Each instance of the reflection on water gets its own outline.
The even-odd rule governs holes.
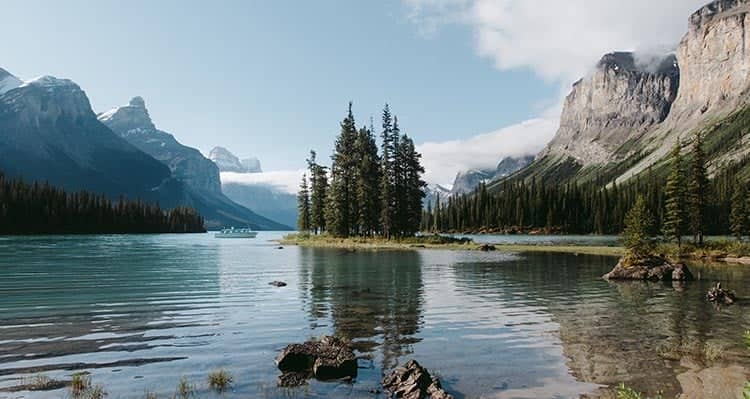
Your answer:
[[[379,347],[382,368],[389,369],[395,367],[402,356],[412,352],[411,346],[421,340],[417,336],[420,327],[423,297],[422,264],[419,252],[371,251],[358,252],[352,251],[320,250],[304,248],[301,252],[299,293],[308,298],[312,329],[331,319],[333,333],[352,340],[356,348],[365,353],[371,354]]]
[[[41,372],[55,378],[68,378],[73,371],[91,371],[95,381],[106,385],[111,397],[142,397],[146,389],[169,397],[182,374],[199,386],[199,397],[210,397],[205,380],[209,370],[224,366],[235,375],[235,388],[224,397],[294,397],[371,398],[370,390],[377,387],[384,372],[413,357],[437,373],[456,397],[515,398],[576,398],[583,394],[609,396],[608,387],[624,381],[641,390],[665,389],[668,398],[709,380],[737,388],[747,376],[750,359],[740,337],[750,326],[747,302],[717,311],[702,298],[713,279],[724,281],[742,297],[750,297],[750,269],[737,266],[693,266],[704,279],[684,286],[639,283],[613,284],[599,279],[613,264],[613,258],[594,256],[482,253],[442,251],[347,251],[290,247],[279,249],[267,240],[279,236],[263,232],[257,240],[215,240],[209,235],[0,238],[0,385],[0,391],[19,384],[25,378]],[[361,357],[359,378],[353,384],[312,382],[309,387],[291,390],[276,388],[275,356],[286,344],[331,333],[351,339]],[[12,393],[13,397],[60,398],[61,392]],[[289,284],[281,289],[267,284],[276,279]]]

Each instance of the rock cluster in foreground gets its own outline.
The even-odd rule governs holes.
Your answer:
[[[396,369],[384,378],[383,382],[383,386],[390,394],[390,398],[413,399],[453,399],[453,396],[445,392],[442,388],[439,379],[430,375],[428,371],[424,368],[415,360],[410,360],[403,366]]]
[[[283,374],[279,379],[279,386],[296,386],[305,384],[309,378],[313,377],[319,380],[331,380],[356,377],[358,365],[356,357],[351,347],[343,341],[337,338],[329,336],[324,336],[320,340],[288,345],[276,359],[276,364]]]
[[[733,291],[725,289],[721,287],[721,283],[718,283],[708,291],[707,296],[707,301],[715,303],[721,305],[729,305],[733,304],[736,300],[736,296]]]
[[[622,257],[613,270],[603,276],[606,280],[631,280],[654,281],[692,281],[694,277],[685,264],[679,263],[672,264],[664,258],[655,256],[646,258],[634,259],[627,257]]]

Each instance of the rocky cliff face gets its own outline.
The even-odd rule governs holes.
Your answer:
[[[8,91],[16,88],[22,85],[23,82],[19,79],[5,70],[0,67],[0,95]]]
[[[128,105],[117,107],[99,115],[98,119],[120,136],[141,150],[168,166],[176,178],[192,188],[213,193],[221,193],[221,186],[218,167],[212,162],[195,149],[181,144],[170,134],[157,129],[151,119],[144,100],[140,97],[134,97]]]
[[[181,196],[181,186],[171,178],[168,168],[119,137],[97,120],[84,91],[73,81],[46,76],[25,83],[0,95],[0,169],[10,176],[22,177],[28,181],[46,181],[69,190],[79,190],[83,189],[116,197],[121,195],[148,200],[174,201]]]
[[[566,99],[557,134],[544,151],[540,154],[539,159],[549,155],[562,155],[570,157],[583,166],[608,162],[612,160],[612,155],[625,143],[640,137],[651,128],[661,122],[666,118],[677,95],[680,82],[679,70],[676,58],[672,55],[651,61],[647,64],[641,63],[633,53],[618,52],[605,55],[600,61],[594,71],[587,77],[574,84],[572,91]]]

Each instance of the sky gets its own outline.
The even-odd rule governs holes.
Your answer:
[[[504,156],[537,153],[555,133],[563,99],[573,82],[587,73],[604,53],[616,50],[664,52],[675,47],[687,27],[687,17],[706,0],[535,0],[503,0],[255,1],[81,1],[4,0],[0,47],[0,66],[25,80],[45,74],[72,79],[86,91],[97,113],[128,102],[132,96],[143,96],[156,126],[206,154],[215,145],[225,146],[240,157],[257,156],[270,174],[253,179],[281,181],[292,190],[310,148],[327,160],[349,101],[353,101],[358,124],[368,124],[372,116],[376,121],[385,102],[389,103],[405,132],[413,137],[422,153],[429,183],[449,184],[458,170],[496,165]]]

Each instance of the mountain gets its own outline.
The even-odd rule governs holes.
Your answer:
[[[746,144],[750,131],[746,127],[750,118],[750,48],[746,26],[750,23],[750,0],[717,0],[706,5],[691,15],[686,33],[673,53],[657,57],[635,53],[617,52],[605,55],[592,73],[574,84],[571,92],[566,99],[556,135],[530,166],[513,177],[528,179],[535,177],[551,183],[596,181],[622,182],[649,169],[661,173],[665,166],[665,158],[675,142],[680,139],[685,147],[694,131],[704,132],[710,172],[746,158],[750,153],[750,148]],[[499,190],[499,183],[490,188]]]
[[[8,90],[0,94],[0,170],[11,177],[21,177],[27,181],[47,181],[66,190],[86,190],[116,198],[121,195],[152,201],[162,201],[162,205],[176,202],[182,195],[183,188],[180,182],[172,178],[169,168],[119,137],[97,119],[83,90],[72,81],[46,76],[18,85],[19,80],[3,70],[3,87]]]
[[[14,89],[22,85],[23,83],[22,81],[2,68],[0,68],[0,95],[1,95],[12,89]]]
[[[245,184],[232,182],[222,184],[222,189],[226,196],[232,200],[240,204],[253,210],[259,214],[289,226],[296,226],[298,213],[296,199],[296,195],[284,192],[270,185],[264,184]]]
[[[428,204],[434,205],[439,195],[440,201],[442,201],[451,195],[451,189],[447,187],[437,184],[430,184],[425,188],[426,195],[423,201],[423,204],[426,209]]]
[[[98,119],[118,135],[142,151],[169,167],[171,174],[187,188],[181,201],[194,207],[205,217],[207,228],[218,228],[224,226],[248,226],[261,230],[289,230],[290,227],[268,219],[232,201],[222,193],[219,169],[216,164],[202,155],[198,150],[179,143],[174,136],[156,128],[145,105],[145,101],[140,97],[135,97],[127,104],[99,114]]]
[[[209,154],[209,158],[216,164],[221,172],[252,173],[261,173],[262,170],[259,159],[255,158],[249,158],[241,160],[227,149],[223,147],[217,146],[212,149]]]
[[[489,183],[509,176],[530,164],[534,160],[534,156],[529,156],[511,157],[507,157],[501,160],[495,168],[487,169],[473,169],[458,173],[455,179],[449,195],[459,195],[472,192],[476,187],[483,183]]]

